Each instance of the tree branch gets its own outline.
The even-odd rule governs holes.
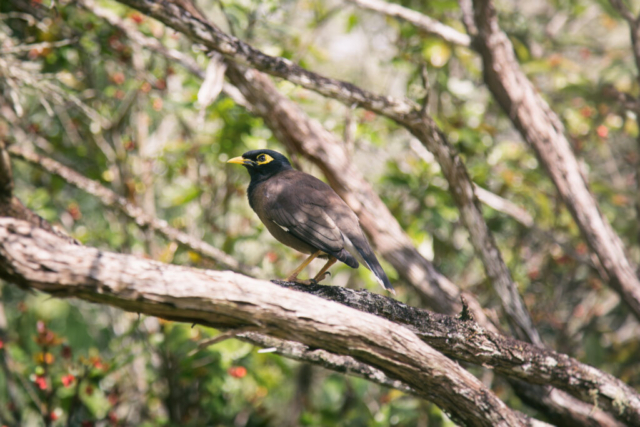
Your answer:
[[[477,185],[474,188],[479,201],[488,206],[511,217],[527,228],[533,228],[535,224],[533,217],[523,208],[508,200]]]
[[[127,255],[121,255],[69,244],[61,238],[16,219],[2,218],[0,222],[0,276],[7,280],[61,297],[75,297],[164,318],[226,328],[254,326],[274,337],[297,340],[306,345],[353,357],[380,370],[412,387],[422,397],[431,400],[453,416],[454,420],[468,425],[489,426],[526,425],[527,421],[512,411],[474,377],[459,366],[424,343],[408,329],[373,315],[365,313],[310,295],[285,289],[274,284],[229,272],[206,271],[164,264]]]
[[[340,303],[356,309],[382,317],[405,326],[433,348],[458,361],[489,367],[508,377],[525,381],[532,384],[551,385],[572,395],[587,403],[594,403],[629,424],[640,424],[640,394],[620,380],[568,356],[488,331],[475,322],[435,313],[409,306],[395,300],[376,294],[339,287],[316,285],[299,285],[278,281],[282,285]]]
[[[361,363],[349,356],[337,355],[322,349],[313,349],[297,342],[282,340],[257,333],[240,334],[237,338],[260,347],[274,349],[274,353],[291,359],[313,364],[338,372],[363,378],[379,385],[396,389],[412,395],[417,396],[415,391],[402,382],[388,377],[384,372],[365,364]],[[531,427],[541,427],[550,426],[549,424],[527,416],[523,416],[526,420],[527,425]],[[587,405],[591,411],[591,405]]]
[[[343,143],[316,121],[309,118],[298,105],[280,93],[268,77],[258,71],[247,69],[229,61],[227,76],[242,92],[239,97],[250,97],[250,103],[244,100],[239,104],[261,117],[282,143],[292,152],[299,153],[320,167],[332,186],[358,215],[363,227],[382,256],[394,266],[402,278],[416,289],[428,307],[448,313],[458,313],[463,307],[459,304],[461,291],[416,250],[411,241],[388,209],[363,176],[351,162]],[[84,7],[124,31],[131,40],[160,54],[171,60],[178,60],[190,71],[202,78],[205,73],[191,58],[177,51],[169,51],[158,41],[145,36],[113,14],[96,6],[92,0],[80,0]],[[482,308],[473,295],[464,293],[475,318],[485,327],[495,331],[495,327],[486,318]],[[232,93],[231,89],[225,88],[228,94]],[[233,96],[237,103],[238,96]],[[204,20],[203,16],[197,17]]]
[[[274,349],[274,353],[295,360],[313,364],[338,372],[350,375],[354,375],[368,380],[379,385],[396,389],[414,395],[418,395],[415,391],[402,382],[389,377],[382,371],[360,362],[350,356],[338,355],[323,349],[311,348],[298,342],[280,339],[254,332],[239,334],[236,338],[263,348]]]
[[[606,273],[609,282],[631,309],[635,316],[640,320],[640,282],[631,263],[625,253],[623,243],[599,209],[595,199],[589,190],[570,145],[564,134],[564,128],[559,118],[539,95],[533,85],[520,69],[514,54],[512,45],[508,38],[500,29],[493,3],[489,0],[474,0],[474,19],[479,31],[473,46],[482,57],[484,65],[484,78],[485,82],[525,140],[530,144],[550,176],[587,242],[598,258]]]
[[[355,104],[379,113],[399,122],[418,138],[435,155],[450,186],[453,197],[460,211],[462,220],[469,232],[472,245],[483,263],[486,273],[501,299],[508,320],[516,335],[541,345],[542,341],[522,300],[479,208],[472,184],[462,160],[448,142],[432,118],[424,113],[418,104],[412,101],[373,94],[352,84],[328,78],[306,70],[286,59],[267,55],[234,37],[228,35],[209,23],[198,18],[177,5],[165,0],[119,0],[120,3],[127,4],[185,34],[194,42],[200,43],[232,60],[244,63],[275,76],[281,77],[321,94],[338,100],[350,106]]]
[[[374,11],[406,21],[414,25],[429,34],[435,35],[448,42],[454,44],[467,47],[471,45],[471,38],[466,34],[462,33],[457,30],[423,14],[401,6],[399,5],[378,0],[346,0],[361,8]]]
[[[161,234],[170,240],[175,241],[204,256],[232,270],[254,276],[258,274],[258,268],[245,266],[226,253],[199,239],[191,237],[187,234],[172,227],[164,220],[145,214],[143,210],[99,183],[80,174],[52,159],[14,145],[9,148],[10,154],[19,159],[24,160],[62,178],[69,183],[96,197],[106,206],[115,207],[141,227],[147,227]]]
[[[629,8],[624,2],[623,0],[609,0],[609,2],[612,6],[628,23],[631,28],[635,27],[637,18],[633,14]]]

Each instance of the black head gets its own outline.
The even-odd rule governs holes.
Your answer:
[[[230,159],[227,163],[241,164],[246,167],[253,181],[266,179],[284,170],[292,169],[290,162],[284,155],[275,151],[266,149],[248,151],[240,157]]]

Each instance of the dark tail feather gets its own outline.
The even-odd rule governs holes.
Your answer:
[[[368,269],[373,272],[379,284],[394,295],[397,293],[391,284],[386,274],[378,261],[365,236],[363,235],[361,239],[351,239],[356,249],[362,257]]]

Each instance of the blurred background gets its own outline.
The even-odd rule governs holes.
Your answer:
[[[282,278],[304,258],[274,240],[249,207],[245,194],[249,179],[245,169],[225,164],[226,160],[258,147],[287,152],[261,120],[224,92],[212,100],[199,95],[203,80],[177,62],[132,43],[124,32],[72,1],[4,0],[0,3],[0,139],[9,144],[37,151],[104,185],[147,213],[222,250],[241,263],[257,267],[259,278]],[[426,95],[420,72],[425,63],[430,83],[429,110],[462,156],[475,184],[518,205],[534,221],[532,226],[485,205],[485,217],[543,338],[551,347],[611,373],[636,388],[640,387],[640,329],[637,322],[591,265],[587,247],[551,181],[482,83],[480,59],[473,51],[422,33],[413,26],[339,1],[293,0],[201,0],[196,3],[212,22],[270,55],[282,56],[322,74],[349,81],[377,93],[420,100]],[[428,402],[354,378],[257,351],[256,346],[230,339],[197,352],[198,342],[219,332],[213,329],[170,322],[74,300],[60,300],[1,283],[0,318],[0,421],[9,425],[18,416],[21,425],[366,426],[440,426],[453,425],[439,409]],[[610,93],[639,93],[627,28],[605,1],[497,2],[501,25],[510,38],[524,70],[563,121],[572,145],[603,211],[625,243],[632,261],[640,265],[639,228],[634,205],[637,194],[635,171],[640,161],[636,117]],[[277,87],[346,143],[353,162],[385,202],[424,257],[461,288],[475,294],[490,316],[500,323],[499,303],[474,252],[440,169],[430,153],[401,126],[372,112],[348,107],[275,78]],[[221,268],[215,262],[139,226],[125,215],[32,162],[14,159],[15,193],[25,205],[85,245],[199,268]],[[138,32],[161,41],[164,46],[186,54],[204,71],[210,59],[189,41],[163,25],[113,1],[100,1],[95,6],[110,11]],[[405,0],[400,3],[465,32],[457,2]],[[335,265],[329,284],[380,291],[369,271]],[[515,397],[507,383],[487,369],[469,368],[512,407],[537,415]],[[401,283],[391,265],[381,260],[402,301],[420,307],[420,297]],[[322,173],[302,157],[288,153],[296,167],[322,178]],[[314,261],[310,271],[317,271],[324,261]]]

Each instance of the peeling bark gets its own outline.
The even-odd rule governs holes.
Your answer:
[[[201,240],[192,237],[185,233],[170,226],[167,222],[152,215],[145,213],[143,209],[131,203],[125,198],[111,190],[52,159],[13,145],[8,150],[12,156],[39,166],[49,172],[59,176],[69,183],[98,198],[106,206],[117,208],[139,226],[143,228],[147,227],[161,234],[171,240],[187,246],[191,249],[204,256],[231,270],[254,276],[258,273],[257,268],[243,265],[226,253]],[[0,215],[3,208],[0,203]],[[41,228],[49,229],[45,226]]]
[[[159,263],[127,255],[121,255],[69,244],[57,236],[18,220],[3,217],[0,221],[0,277],[23,286],[32,287],[59,297],[74,297],[115,306],[128,310],[179,321],[198,323],[214,327],[233,328],[252,326],[277,338],[295,340],[312,347],[325,349],[336,354],[349,355],[412,387],[420,396],[434,402],[461,424],[477,426],[512,426],[527,425],[527,420],[510,409],[472,375],[422,341],[408,329],[385,319],[310,295],[230,272],[206,271]]]
[[[517,63],[511,42],[499,26],[494,5],[491,0],[473,0],[473,14],[477,31],[472,45],[482,57],[485,83],[527,143],[532,147],[554,183],[566,206],[571,213],[588,245],[597,256],[606,274],[605,278],[620,295],[638,319],[640,319],[640,280],[625,253],[623,243],[601,212],[580,170],[578,162],[564,133],[564,128],[558,116],[540,96],[531,82],[524,74]]]
[[[470,240],[485,269],[486,273],[500,298],[510,325],[517,336],[541,345],[542,341],[524,304],[484,219],[475,196],[473,186],[462,160],[448,142],[431,117],[413,101],[370,93],[352,84],[323,76],[306,70],[286,59],[267,55],[234,37],[227,34],[204,20],[198,18],[179,6],[166,0],[119,0],[120,3],[127,4],[185,34],[194,42],[199,43],[231,60],[252,66],[271,75],[284,78],[293,83],[340,101],[350,106],[354,104],[374,111],[400,123],[419,139],[435,156],[450,186],[452,195],[461,213],[461,218],[470,234]]]
[[[363,290],[357,291],[345,288],[319,285],[306,286],[277,281],[282,285],[338,302],[353,308],[382,317],[405,326],[433,348],[458,361],[489,367],[508,377],[525,381],[531,384],[550,385],[564,391],[586,403],[595,404],[630,425],[640,425],[640,396],[635,390],[616,378],[566,355],[545,349],[488,331],[474,321],[452,317],[409,306],[395,300]]]

